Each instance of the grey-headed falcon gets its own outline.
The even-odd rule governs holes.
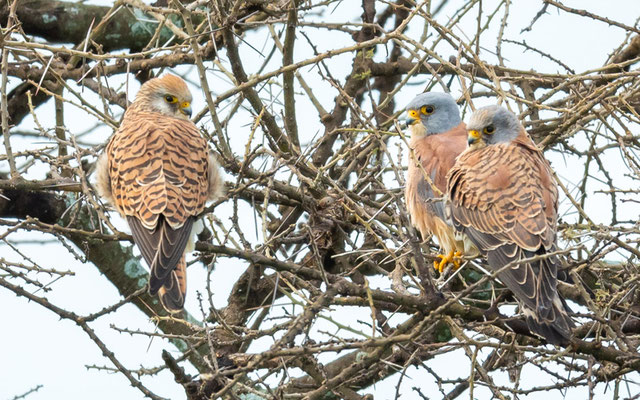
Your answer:
[[[445,214],[446,175],[455,162],[457,156],[465,150],[467,145],[467,133],[465,125],[461,120],[456,102],[448,93],[427,92],[417,96],[407,106],[407,120],[411,137],[409,143],[412,153],[409,157],[407,180],[405,190],[405,200],[412,223],[426,240],[431,234],[435,236],[444,254],[437,256],[442,260],[434,262],[434,267],[441,272],[448,262],[459,263],[453,258],[464,254],[472,256],[478,252],[461,235],[457,235],[451,223]]]

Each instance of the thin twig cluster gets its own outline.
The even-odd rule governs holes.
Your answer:
[[[531,37],[550,12],[580,19],[582,24],[606,24],[627,34],[623,40],[588,71],[572,70],[572,62],[507,34],[516,8],[510,0],[486,2],[363,1],[353,15],[339,16],[348,6],[339,1],[158,1],[151,6],[138,0],[118,0],[110,8],[57,2],[58,25],[46,25],[52,1],[9,1],[0,6],[2,147],[0,190],[0,287],[28,300],[27,307],[43,307],[78,326],[101,350],[105,364],[88,367],[118,373],[150,399],[164,398],[142,379],[168,369],[191,399],[223,398],[298,399],[367,399],[382,387],[396,398],[523,398],[538,391],[594,397],[608,390],[611,398],[636,396],[638,380],[640,229],[637,212],[640,189],[640,69],[640,32],[637,27],[549,0],[522,30]],[[465,268],[438,276],[431,267],[439,246],[430,238],[423,238],[411,227],[402,195],[409,150],[398,118],[412,94],[427,90],[453,92],[465,117],[482,101],[500,102],[513,110],[552,162],[562,197],[557,235],[567,281],[558,288],[571,302],[577,324],[574,343],[564,349],[544,344],[513,311],[514,298],[483,267],[483,259],[465,259]],[[102,203],[92,184],[93,164],[126,107],[135,85],[168,70],[187,78],[201,107],[194,119],[224,168],[227,182],[224,198],[209,206],[189,271],[206,269],[207,283],[197,295],[199,307],[179,317],[169,317],[145,290],[147,271],[131,247],[131,236],[118,229],[118,215]],[[60,271],[28,253],[26,236],[73,255],[84,268],[91,263],[121,292],[122,300],[86,315],[47,300],[60,280],[73,279],[75,266]],[[159,330],[132,329],[125,320],[111,328],[123,335],[167,338],[167,347],[181,352],[163,352],[164,364],[134,368],[121,363],[93,323],[131,302],[156,323]],[[214,303],[223,264],[239,270],[224,305]],[[508,55],[514,49],[539,57],[547,72],[515,67]],[[471,32],[458,29],[465,20],[477,23]]]

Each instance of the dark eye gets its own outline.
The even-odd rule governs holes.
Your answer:
[[[426,115],[432,114],[434,111],[434,107],[430,105],[426,105],[428,106],[424,106],[421,108],[421,112]]]
[[[495,130],[495,127],[492,125],[490,125],[485,128],[484,129],[484,133],[487,134],[493,134]]]
[[[170,95],[166,95],[165,98],[166,101],[170,103],[172,103],[176,101],[176,98],[175,97]]]

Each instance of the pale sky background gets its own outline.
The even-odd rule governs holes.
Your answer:
[[[0,287],[4,323],[0,331],[0,400],[10,399],[38,385],[44,385],[38,392],[29,396],[28,400],[61,399],[143,399],[142,393],[129,385],[124,375],[87,368],[91,365],[113,367],[82,330],[69,321],[59,321],[56,315]],[[542,6],[537,0],[513,3],[505,37],[514,40],[525,40],[529,45],[540,48],[565,62],[578,73],[601,66],[610,54],[624,39],[626,33],[622,29],[557,11],[553,8],[536,23],[532,32],[520,33]],[[91,263],[80,263],[56,242],[45,244],[38,242],[52,238],[38,233],[22,233],[19,248],[36,262],[46,267],[73,271],[75,275],[49,284],[53,290],[45,295],[54,304],[81,314],[89,314],[121,300],[116,290]],[[177,350],[164,340],[120,333],[112,327],[153,331],[153,324],[135,306],[127,305],[90,325],[127,368],[162,366],[161,351],[167,349],[177,356]],[[574,0],[562,2],[632,26],[640,15],[640,3],[636,0],[610,2]],[[222,259],[216,266],[213,276],[215,281],[214,304],[223,307],[233,284],[246,267],[246,263]],[[534,69],[541,72],[564,72],[556,65],[532,52],[523,53],[518,46],[504,44],[503,51],[508,66],[521,69]],[[174,382],[171,374],[165,371],[154,377],[143,377],[142,382],[158,395],[173,399],[186,398],[182,387]],[[432,398],[440,397],[431,377],[411,366],[401,383],[402,399],[416,398],[410,387],[421,385]],[[297,113],[303,143],[307,143],[322,128],[316,112],[308,102],[299,101]],[[437,369],[443,377],[457,378],[469,369],[469,360],[459,352],[447,358],[440,358],[426,364]],[[186,307],[193,315],[199,316],[196,292],[204,293],[206,272],[199,263],[189,268],[189,288]],[[332,109],[336,92],[320,79],[314,67],[307,67],[300,70],[326,109]],[[323,16],[323,20],[329,22],[360,21],[360,1],[343,1],[337,5],[332,14]],[[551,164],[568,186],[582,175],[582,170],[573,168],[574,163],[552,152],[546,152]],[[241,156],[247,139],[252,116],[247,112],[233,122],[232,149]],[[320,52],[353,44],[349,36],[310,30]],[[66,124],[71,133],[78,134],[95,125],[94,120],[67,105]],[[380,399],[393,398],[400,375],[396,374],[365,391]],[[425,88],[425,77],[416,77],[395,99],[400,108]],[[330,60],[332,72],[342,83],[351,66],[353,54],[349,53]],[[502,11],[493,22],[494,35],[484,34],[482,59],[492,61],[497,33]],[[463,19],[454,30],[455,35],[472,37],[476,28],[474,13]],[[542,385],[545,379],[552,384],[549,376],[525,369],[521,387]],[[593,197],[593,202],[603,202],[599,213],[590,216],[598,222],[609,223],[609,199],[603,195]],[[241,54],[247,71],[262,63],[261,56],[245,46]],[[104,143],[111,134],[111,129],[103,127],[95,130],[85,139],[91,143]],[[214,96],[230,87],[219,72],[210,71],[209,77],[214,83]],[[258,47],[268,42],[266,30],[247,33],[245,40]],[[304,38],[298,37],[295,60],[301,60],[313,55]],[[39,139],[16,137],[11,142],[16,151],[34,146]],[[53,101],[37,110],[40,121],[53,121]],[[0,258],[19,261],[21,257],[4,244],[0,244]],[[193,85],[194,110],[201,110],[205,104],[203,93]],[[347,324],[353,322],[353,310],[346,309],[333,315],[335,319]],[[224,221],[230,214],[230,205],[216,207],[216,215]],[[422,28],[417,17],[408,35],[418,39]],[[271,344],[267,338],[253,344],[250,351],[257,352]],[[437,18],[443,24],[458,6],[445,9]],[[28,177],[41,180],[47,171],[43,168],[35,168]],[[537,394],[522,398],[531,399],[560,398],[559,391],[551,395]],[[567,398],[586,398],[586,389],[576,389]],[[388,288],[387,278],[371,279],[374,286]],[[477,386],[475,398],[487,398],[489,391]],[[18,129],[33,129],[33,120],[27,117]],[[601,398],[611,398],[612,390],[600,385]],[[129,98],[133,99],[137,89],[136,82],[130,79]],[[493,10],[498,1],[483,1],[483,10]],[[491,99],[481,98],[474,102],[476,107],[494,103]],[[330,324],[319,322],[314,329],[336,330]],[[191,71],[192,82],[198,82],[196,71],[188,68],[176,71]],[[506,374],[495,379],[497,384],[508,384]],[[629,205],[622,205],[631,216],[637,216]],[[638,387],[630,384],[630,394],[638,393]],[[614,154],[607,162],[622,163]],[[113,83],[123,82],[124,74],[113,79]],[[459,96],[459,87],[454,83],[453,96]],[[97,102],[98,98],[85,90],[88,98]],[[456,52],[439,52],[445,59]],[[0,171],[8,170],[6,163],[0,163]],[[107,4],[112,2],[95,0],[90,3]],[[120,221],[118,228],[126,231],[126,225]],[[226,64],[226,54],[221,51],[221,60]],[[111,109],[119,114],[123,111],[115,106]],[[251,218],[246,229],[254,229]],[[389,181],[390,187],[397,187],[397,182]],[[265,70],[275,69],[278,65],[273,64]],[[251,232],[247,237],[253,239],[257,236]],[[210,127],[210,120],[200,121]],[[570,207],[563,202],[564,212]],[[0,235],[7,229],[0,226]],[[11,88],[19,82],[10,81]],[[250,207],[243,205],[251,216]],[[597,203],[587,208],[594,210]]]

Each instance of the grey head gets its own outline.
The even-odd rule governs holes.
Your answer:
[[[469,136],[468,137],[469,145],[481,144],[485,144],[489,145],[498,143],[509,142],[516,138],[520,133],[522,127],[517,118],[514,114],[503,107],[495,105],[478,108],[471,116],[467,126]]]
[[[426,130],[426,135],[437,134],[448,131],[460,124],[461,120],[458,107],[452,96],[446,93],[428,92],[416,96],[406,107],[408,116],[407,123],[410,126],[414,126],[420,122]]]

